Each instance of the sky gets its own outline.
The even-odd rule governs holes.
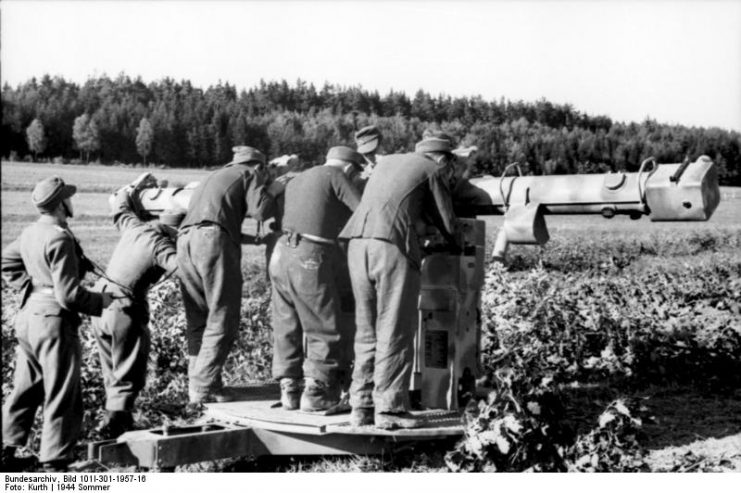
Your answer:
[[[15,85],[47,73],[82,83],[91,76],[126,74],[149,82],[166,77],[189,80],[200,88],[226,81],[240,89],[254,86],[262,79],[295,82],[298,78],[321,86],[325,82],[374,90],[384,94],[392,89],[412,95],[420,88],[435,95],[480,96],[487,100],[521,100],[532,102],[542,98],[557,104],[571,104],[578,110],[593,115],[605,115],[617,121],[642,121],[648,117],[665,123],[741,130],[741,0],[684,0],[602,1],[529,0],[524,2],[487,0],[469,1],[238,1],[156,0],[142,1],[85,1],[3,0],[0,4],[0,57],[2,81]]]

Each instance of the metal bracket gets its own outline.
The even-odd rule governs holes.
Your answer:
[[[637,177],[637,181],[639,194],[639,200],[644,209],[646,205],[645,194],[646,183],[651,176],[657,171],[658,167],[655,158],[652,156],[643,161],[639,169]],[[652,166],[646,177],[643,181],[641,179],[643,174],[646,173],[645,168],[650,162]]]
[[[502,174],[499,185],[502,201],[504,208],[505,213],[509,207],[509,198],[512,192],[515,179],[514,177],[509,183],[509,190],[507,196],[505,196],[504,191],[503,179],[507,173],[512,167],[516,168],[519,177],[523,177],[522,172],[518,162],[514,162],[505,167]]]

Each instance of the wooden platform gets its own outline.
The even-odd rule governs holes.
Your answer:
[[[425,425],[419,428],[409,429],[384,430],[371,426],[354,427],[349,424],[350,411],[328,416],[320,414],[285,410],[279,405],[280,392],[277,384],[262,384],[235,388],[239,399],[228,403],[212,403],[206,405],[206,417],[219,422],[280,432],[310,435],[354,435],[394,437],[400,439],[426,439],[460,435],[464,432],[460,414],[456,411],[434,409],[430,410],[412,411],[412,414],[425,420]]]

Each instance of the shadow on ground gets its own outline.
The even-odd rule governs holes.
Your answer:
[[[687,445],[694,442],[713,438],[720,439],[741,433],[741,389],[709,392],[696,387],[680,386],[654,386],[624,389],[605,386],[594,386],[585,388],[566,390],[566,402],[568,417],[580,434],[596,426],[599,415],[609,403],[618,398],[625,399],[632,412],[642,419],[645,436],[642,442],[648,450],[656,450]]]

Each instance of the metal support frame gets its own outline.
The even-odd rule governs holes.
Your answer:
[[[102,464],[122,466],[135,466],[155,470],[170,470],[179,465],[237,457],[252,457],[290,455],[317,455],[328,456],[351,455],[378,455],[387,453],[406,443],[442,439],[450,439],[450,435],[434,436],[398,436],[362,434],[347,435],[338,433],[317,435],[271,430],[255,427],[236,426],[219,423],[173,428],[161,428],[125,433],[119,439],[88,443],[88,459]]]

